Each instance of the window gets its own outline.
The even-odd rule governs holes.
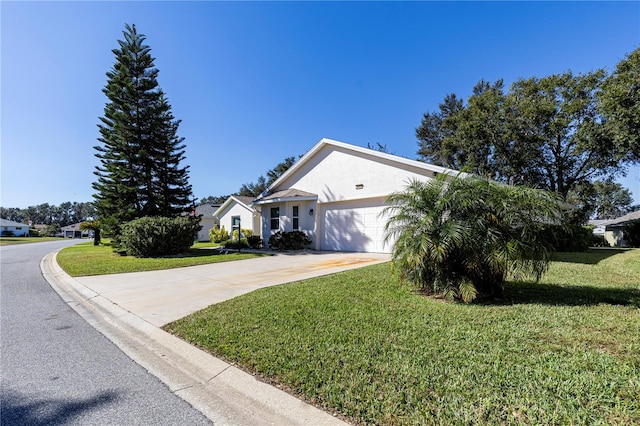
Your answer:
[[[280,217],[279,211],[279,207],[272,207],[270,210],[270,229],[273,230],[279,230],[280,226],[279,221],[279,215]]]
[[[240,216],[232,216],[231,220],[232,226],[232,235],[237,229],[238,233],[239,239],[241,238],[240,221]]]
[[[299,206],[293,206],[293,212],[292,216],[293,222],[293,230],[298,230],[299,228]]]

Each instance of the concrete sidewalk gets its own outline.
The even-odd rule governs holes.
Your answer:
[[[308,252],[297,254],[282,254],[259,258],[159,271],[72,278],[57,265],[55,251],[44,258],[41,265],[44,277],[67,303],[129,356],[165,383],[169,389],[198,409],[217,425],[333,425],[344,424],[341,420],[257,379],[163,331],[160,326],[211,305],[257,289],[388,261],[390,255],[365,253]]]

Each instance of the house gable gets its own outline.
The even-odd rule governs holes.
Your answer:
[[[293,188],[317,194],[319,203],[371,198],[386,197],[392,193],[401,190],[413,179],[422,180],[433,177],[439,173],[458,173],[451,170],[365,148],[358,147],[329,139],[323,139],[315,146],[274,183],[263,196],[287,189]]]
[[[219,226],[225,228],[227,232],[231,232],[233,224],[233,217],[240,216],[241,226],[242,229],[250,229],[253,233],[258,234],[260,229],[259,222],[259,216],[255,210],[251,205],[253,198],[249,197],[235,196],[230,196],[220,207],[215,213],[215,217],[219,219]]]

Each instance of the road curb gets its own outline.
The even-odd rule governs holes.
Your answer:
[[[216,425],[345,425],[346,423],[276,388],[261,382],[251,375],[191,345],[127,311],[69,276],[61,269],[56,260],[58,250],[50,253],[42,259],[40,266],[43,276],[51,286],[69,306],[137,363],[166,384],[169,389],[201,412]]]

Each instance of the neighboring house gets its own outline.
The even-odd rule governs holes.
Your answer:
[[[605,223],[605,231],[604,235],[606,240],[611,246],[615,247],[620,246],[624,246],[627,244],[624,238],[623,227],[628,223],[635,220],[640,220],[640,210],[635,212],[629,213],[616,219],[610,220]]]
[[[260,235],[261,228],[260,223],[260,213],[251,205],[254,198],[251,197],[232,195],[220,206],[215,215],[219,222],[219,226],[225,228],[227,232],[231,235],[233,230],[237,227],[239,222],[241,228],[251,230],[254,235]]]
[[[382,214],[387,199],[392,193],[404,190],[411,180],[428,180],[441,173],[457,175],[456,171],[401,157],[328,139],[322,139],[267,189],[253,204],[261,208],[262,220],[262,238],[267,245],[271,235],[278,231],[303,230],[313,241],[312,248],[320,250],[366,252],[390,252],[392,247],[384,242],[384,227],[388,218]]]
[[[195,210],[195,216],[202,215],[200,223],[202,227],[197,236],[198,241],[210,241],[209,230],[211,229],[219,223],[215,215],[216,212],[220,206],[219,204],[202,204],[197,206]]]
[[[13,236],[20,237],[29,236],[29,225],[5,219],[0,219],[0,236]]]
[[[606,224],[611,220],[609,219],[596,219],[594,220],[590,220],[589,219],[588,224],[594,227],[592,231],[593,234],[596,235],[600,236],[604,236]]]
[[[80,230],[80,223],[76,223],[61,228],[62,236],[66,238],[87,238],[91,236],[91,233],[87,230]]]

